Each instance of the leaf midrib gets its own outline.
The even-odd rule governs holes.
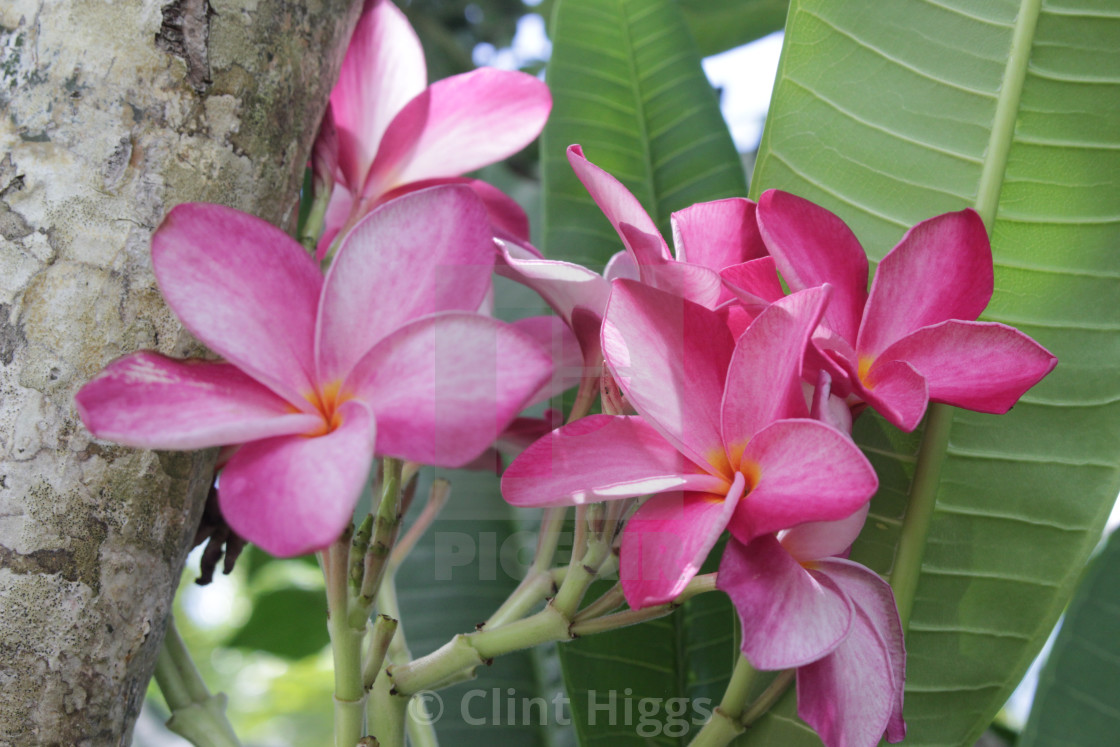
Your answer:
[[[904,631],[908,628],[922,566],[922,561],[936,503],[942,468],[947,455],[954,412],[949,405],[931,405],[922,439],[910,497],[890,578],[895,595]],[[989,141],[983,158],[975,205],[990,235],[994,224],[1026,77],[1035,33],[1041,10],[1041,0],[1022,0],[1013,29],[1011,47],[997,99]]]

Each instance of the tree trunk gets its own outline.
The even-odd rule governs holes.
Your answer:
[[[112,359],[141,347],[181,356],[200,349],[163,304],[150,267],[149,237],[169,208],[182,201],[220,201],[290,228],[294,222],[297,193],[312,139],[361,3],[357,0],[276,0],[143,2],[139,0],[3,0],[0,11],[0,454],[0,745],[127,745],[163,636],[165,621],[211,477],[213,453],[144,453],[93,439],[77,419],[73,397],[78,388]]]

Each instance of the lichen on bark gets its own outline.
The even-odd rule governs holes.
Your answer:
[[[290,229],[306,156],[361,2],[356,0],[155,3],[136,0],[10,0],[0,5],[0,240],[0,692],[0,744],[125,745],[155,662],[167,612],[210,481],[213,453],[154,454],[94,440],[77,419],[72,396],[83,383],[116,356],[144,347],[175,355],[202,352],[163,304],[150,269],[150,234],[173,204],[188,201],[221,201]],[[209,29],[180,24],[184,54],[177,54],[166,24],[170,5],[207,19]]]

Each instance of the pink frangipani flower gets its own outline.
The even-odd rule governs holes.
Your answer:
[[[219,500],[224,516],[237,533],[275,555],[297,555],[332,543],[350,519],[375,453],[444,466],[461,466],[483,451],[551,374],[551,361],[534,341],[510,327],[473,312],[489,289],[493,252],[490,226],[483,205],[469,188],[447,186],[415,193],[373,211],[347,235],[326,277],[296,241],[260,219],[218,205],[186,204],[173,209],[153,237],[152,264],[165,300],[187,328],[225,361],[173,360],[147,350],[120,358],[78,392],[76,400],[81,419],[95,436],[138,448],[190,449],[241,444],[220,473]]]
[[[484,68],[441,80],[428,87],[423,50],[405,15],[388,0],[367,0],[344,59],[337,84],[331,93],[328,119],[320,131],[324,147],[316,148],[316,157],[335,167],[335,184],[318,253],[322,259],[340,231],[346,230],[376,205],[400,194],[440,183],[465,183],[479,192],[497,229],[527,239],[527,224],[517,204],[494,187],[459,176],[505,158],[524,148],[540,133],[552,105],[546,84],[525,73]]]
[[[980,216],[971,209],[936,216],[914,226],[879,264],[871,288],[867,290],[868,260],[855,235],[837,216],[808,200],[772,189],[760,197],[757,217],[763,240],[792,291],[828,283],[836,288],[814,344],[821,354],[816,362],[830,373],[834,392],[868,403],[895,425],[908,431],[916,427],[932,400],[986,413],[1006,413],[1022,395],[1053,369],[1058,359],[1026,335],[1004,324],[975,321],[993,294],[993,264],[989,240]]]
[[[885,735],[888,742],[901,742],[906,730],[902,715],[905,659],[902,630],[891,586],[868,568],[842,557],[859,532],[867,512],[861,511],[843,521],[805,524],[783,533],[760,536],[745,545],[732,537],[723,553],[716,586],[728,593],[741,619],[742,653],[754,667],[764,670],[797,669],[798,714],[818,732],[827,747],[874,747]]]
[[[563,505],[654,494],[624,526],[619,573],[628,603],[635,608],[672,600],[693,577],[725,528],[743,542],[805,522],[842,519],[861,509],[878,486],[872,467],[847,436],[823,423],[809,419],[800,383],[801,362],[810,333],[818,322],[829,289],[816,288],[785,298],[764,311],[736,343],[718,314],[686,299],[629,280],[615,281],[602,332],[603,353],[614,378],[639,416],[592,415],[563,427],[531,446],[509,466],[502,480],[503,497],[517,506]]]

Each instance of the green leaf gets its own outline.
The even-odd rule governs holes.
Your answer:
[[[556,5],[552,23],[553,51],[546,74],[553,97],[553,110],[542,137],[541,153],[544,202],[544,252],[549,256],[601,268],[622,246],[615,232],[573,173],[564,152],[570,144],[581,144],[587,158],[619,179],[641,202],[665,235],[669,235],[669,214],[696,202],[745,194],[745,178],[715,96],[700,67],[698,52],[685,24],[679,6],[671,0],[563,0]]]
[[[690,28],[696,40],[702,56],[713,55],[758,39],[784,27],[789,0],[678,0]]]
[[[250,618],[233,636],[226,645],[261,651],[291,660],[297,660],[318,652],[330,642],[326,623],[327,615],[325,594],[321,589],[310,590],[306,589],[287,588],[260,594],[255,597]]]
[[[1040,747],[1055,745],[1091,747],[1110,743],[1120,731],[1120,628],[1120,535],[1113,534],[1103,551],[1094,561],[1069,608],[1041,676],[1028,723],[1018,742],[1019,747]]]
[[[729,600],[723,593],[709,593],[693,598],[672,615],[632,627],[581,638],[561,646],[559,650],[574,723],[581,745],[688,745],[688,734],[694,734],[719,703],[738,655],[735,615]],[[707,573],[716,571],[724,542],[718,544],[701,571]],[[588,598],[605,591],[609,584],[597,582]]]
[[[1059,367],[1006,416],[981,415],[938,406],[927,420],[921,444],[864,415],[855,434],[872,456],[883,483],[853,557],[891,575],[904,616],[908,616],[907,743],[971,745],[1001,706],[1043,643],[1069,598],[1120,487],[1120,250],[1120,14],[1114,2],[931,3],[917,0],[841,3],[807,0],[791,4],[782,61],[751,189],[783,188],[825,205],[848,221],[873,259],[881,259],[910,225],[937,213],[975,206],[989,225],[995,258],[996,290],[984,319],[1014,324],[1058,355]],[[791,694],[777,712],[749,732],[743,744],[816,744],[794,717]]]

